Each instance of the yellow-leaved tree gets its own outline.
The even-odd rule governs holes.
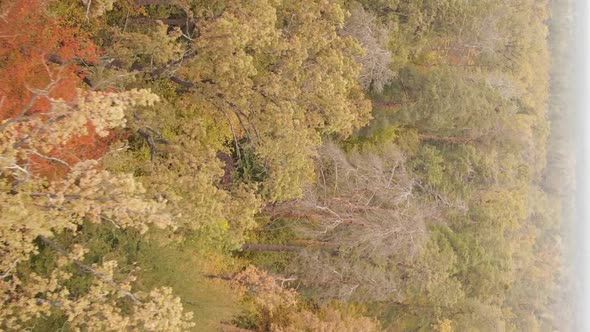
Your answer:
[[[173,296],[169,288],[157,288],[146,294],[134,292],[132,285],[133,275],[122,278],[116,276],[117,261],[104,261],[100,264],[84,264],[84,256],[87,250],[77,244],[66,250],[53,240],[54,236],[67,230],[75,234],[84,221],[113,223],[120,228],[133,228],[145,233],[150,225],[162,228],[175,226],[171,216],[166,210],[166,202],[153,200],[145,196],[145,189],[129,174],[115,174],[101,169],[98,160],[82,159],[75,162],[64,161],[51,153],[77,137],[87,135],[91,128],[98,137],[107,137],[113,128],[125,126],[125,110],[132,107],[153,105],[160,99],[148,90],[134,90],[112,93],[78,90],[75,97],[67,99],[57,97],[54,90],[63,76],[58,66],[55,77],[49,64],[42,60],[49,77],[49,83],[44,87],[30,88],[30,98],[9,116],[4,117],[0,125],[0,290],[3,298],[0,307],[0,328],[4,330],[20,330],[26,328],[31,320],[55,314],[65,316],[69,327],[75,330],[107,330],[138,329],[154,331],[168,331],[181,330],[191,326],[189,313],[184,313],[179,299]],[[40,246],[53,249],[56,257],[45,274],[21,273],[18,268],[37,253]],[[67,171],[64,176],[50,179],[30,166],[35,157],[66,167]],[[85,292],[72,292],[67,283],[74,277],[75,272],[90,275],[90,283]],[[4,93],[2,100],[15,97]]]

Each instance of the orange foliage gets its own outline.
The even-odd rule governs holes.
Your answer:
[[[107,152],[109,147],[112,142],[125,138],[112,132],[108,137],[99,137],[94,130],[93,124],[88,121],[88,134],[78,136],[69,140],[66,144],[55,146],[45,157],[56,158],[60,160],[51,159],[36,155],[31,155],[29,162],[29,169],[32,173],[43,176],[49,180],[56,180],[62,178],[69,171],[69,167],[60,162],[61,161],[71,165],[86,159],[99,159]]]
[[[77,57],[89,61],[96,60],[97,49],[92,42],[75,28],[60,26],[59,22],[45,13],[46,7],[46,2],[39,0],[17,0],[3,6],[0,22],[0,78],[0,97],[4,100],[0,113],[0,119],[3,120],[18,114],[29,101],[33,95],[32,90],[41,90],[46,88],[52,80],[58,81],[50,91],[49,97],[70,100],[75,96],[75,88],[80,80],[80,69],[75,63],[67,63]],[[48,103],[47,98],[40,98],[32,108],[31,112],[37,112],[46,110]],[[58,58],[66,64],[61,65],[49,62],[50,57]]]
[[[97,48],[88,36],[75,27],[66,27],[56,18],[51,17],[47,11],[47,0],[13,0],[0,6],[0,122],[16,116],[27,108],[26,115],[49,112],[49,98],[62,99],[70,103],[75,103],[76,89],[83,78],[83,71],[74,61],[82,60],[88,63],[97,61]],[[68,163],[74,163],[84,159],[96,159],[105,153],[113,137],[101,138],[96,135],[93,126],[89,124],[89,134],[70,139],[66,144],[55,147],[48,157],[57,158]],[[61,163],[33,155],[29,161],[32,172],[55,179],[67,171],[67,167]],[[28,105],[37,93],[46,89],[47,95],[40,95],[29,108]]]

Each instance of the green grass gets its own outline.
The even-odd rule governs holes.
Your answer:
[[[141,246],[138,252],[138,265],[142,267],[138,280],[142,287],[147,289],[165,285],[173,288],[176,295],[181,297],[186,310],[193,312],[195,325],[194,331],[217,331],[220,321],[229,321],[232,317],[240,312],[239,298],[235,291],[230,290],[227,281],[207,278],[203,275],[210,273],[213,274],[223,272],[227,267],[220,266],[229,258],[184,243],[180,244],[158,245],[155,241],[151,241]]]
[[[240,303],[240,294],[231,288],[228,282],[224,280],[208,278],[208,274],[220,274],[233,272],[239,269],[239,262],[232,258],[222,245],[208,240],[211,236],[206,231],[186,233],[183,240],[178,240],[176,235],[166,231],[151,231],[143,235],[133,231],[118,229],[112,225],[85,223],[84,230],[75,237],[68,233],[61,234],[53,240],[63,248],[69,248],[75,240],[90,250],[83,261],[87,264],[99,263],[109,260],[115,260],[119,262],[118,276],[126,276],[130,271],[129,266],[139,267],[135,273],[137,280],[134,284],[133,292],[144,291],[159,287],[171,287],[175,295],[180,297],[186,311],[193,312],[195,326],[192,331],[218,331],[220,322],[228,322],[242,311],[243,307]],[[55,265],[56,253],[50,248],[40,245],[40,253],[19,268],[23,271],[33,271],[40,274],[50,273]],[[32,331],[69,331],[65,318],[57,312],[50,317],[41,317],[30,324]],[[90,284],[92,277],[72,266],[73,278],[66,284],[73,294],[83,294]]]

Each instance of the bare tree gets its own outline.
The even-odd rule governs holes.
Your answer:
[[[320,286],[328,296],[341,298],[367,296],[374,298],[399,298],[398,287],[401,278],[394,276],[399,264],[410,264],[418,255],[426,237],[426,220],[437,218],[437,208],[428,202],[424,202],[413,192],[417,183],[404,166],[405,156],[393,145],[388,146],[379,153],[357,153],[347,154],[332,143],[327,143],[319,150],[317,185],[307,188],[303,198],[272,207],[270,213],[276,217],[294,217],[301,220],[294,227],[301,237],[326,244],[327,251],[320,247],[299,250],[297,259],[302,266],[313,266],[313,269],[304,269],[302,280],[310,285]]]
[[[362,86],[366,89],[373,88],[376,92],[381,92],[384,86],[394,77],[394,73],[390,67],[392,60],[392,53],[387,49],[388,33],[388,29],[380,24],[372,13],[366,11],[361,6],[357,6],[351,10],[351,15],[346,21],[343,33],[357,39],[363,48],[365,52],[356,59],[362,66],[359,78]]]
[[[360,154],[356,153],[348,155],[332,143],[327,143],[320,150],[321,157],[318,161],[318,177],[316,185],[307,189],[303,198],[282,204],[273,208],[271,213],[277,216],[298,216],[307,219],[298,230],[306,237],[329,243],[338,243],[341,251],[350,249],[361,250],[371,255],[376,254],[388,256],[403,251],[412,256],[418,249],[424,234],[425,219],[435,217],[436,209],[423,204],[417,205],[418,197],[414,196],[415,181],[404,167],[405,156],[394,146],[390,145],[380,155],[367,153]]]

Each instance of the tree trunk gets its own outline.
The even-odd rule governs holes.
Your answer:
[[[140,23],[155,23],[156,21],[160,21],[167,25],[171,26],[175,26],[184,27],[187,25],[187,21],[192,27],[192,22],[188,21],[187,18],[160,18],[140,17],[133,17],[129,18],[130,23],[131,22]]]
[[[334,243],[317,240],[294,240],[292,241],[292,245],[297,246],[308,247],[329,248],[334,248],[338,246]]]
[[[263,251],[286,252],[292,252],[299,251],[303,249],[303,247],[299,246],[289,245],[285,245],[263,244],[251,244],[247,243],[243,245],[242,246],[242,250],[255,251]]]
[[[205,274],[204,276],[211,279],[219,279],[229,281],[234,279],[235,275],[235,273],[231,274]]]

